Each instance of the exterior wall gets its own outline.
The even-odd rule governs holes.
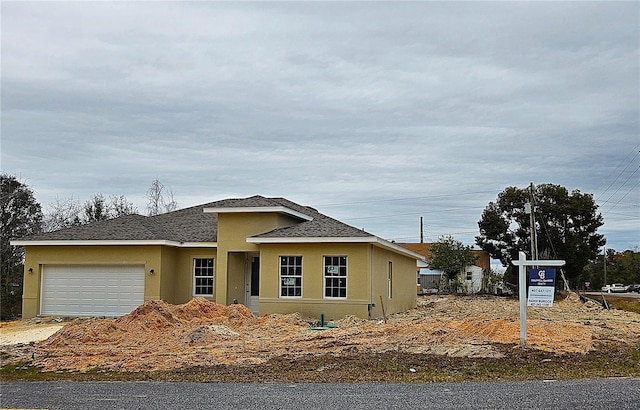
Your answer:
[[[260,267],[260,305],[259,310],[261,315],[276,313],[291,313],[298,312],[305,316],[318,319],[323,313],[326,320],[336,320],[348,315],[355,315],[360,317],[367,318],[370,292],[370,271],[369,244],[348,244],[344,243],[328,244],[261,244]],[[343,256],[347,256],[347,299],[324,299],[323,256]],[[279,256],[302,256],[302,298],[280,298]],[[415,276],[415,259],[410,272]]]
[[[461,284],[460,290],[464,293],[470,294],[472,293],[474,294],[480,292],[482,287],[483,271],[479,266],[470,266],[465,269],[463,273],[459,275],[459,279]],[[471,272],[471,278],[469,281],[467,278],[467,272]]]
[[[145,283],[144,300],[153,300],[161,298],[162,269],[162,247],[158,246],[25,246],[25,266],[23,292],[23,305],[22,312],[23,318],[31,318],[40,314],[40,306],[42,271],[43,265],[75,265],[93,264],[97,265],[104,264],[145,265]],[[149,270],[154,268],[154,275],[149,275]],[[33,273],[28,273],[28,268],[33,268]]]
[[[175,303],[175,288],[174,283],[175,273],[177,266],[177,249],[173,248],[163,247],[162,250],[161,262],[159,275],[160,275],[160,299],[161,299],[169,303]],[[158,268],[154,268],[154,275],[157,274]]]
[[[246,261],[246,254],[242,252],[229,252],[227,256],[228,272],[230,272],[227,282],[228,287],[226,293],[228,298],[226,303],[244,303],[244,297]]]
[[[384,304],[385,314],[390,314],[408,310],[416,307],[417,303],[416,280],[416,260],[412,258],[384,249],[377,247],[373,247],[372,251],[373,275],[373,302],[376,306],[371,310],[372,317],[383,317],[382,307],[380,303],[381,296]],[[392,294],[390,299],[389,295],[389,279],[388,281],[389,262],[392,262]]]
[[[173,300],[169,303],[179,304],[186,303],[193,298],[193,259],[198,258],[214,258],[214,295],[207,299],[215,301],[216,290],[215,283],[218,273],[215,267],[217,260],[217,249],[213,248],[180,248],[176,250],[176,261],[172,275],[167,275],[172,278],[171,286],[173,289]],[[164,299],[168,302],[170,300]]]
[[[267,232],[279,227],[291,226],[298,221],[294,219],[277,213],[220,213],[218,217],[218,249],[217,253],[215,285],[216,291],[216,302],[222,304],[231,304],[234,299],[243,300],[243,290],[239,299],[236,287],[239,282],[244,280],[244,263],[241,270],[236,260],[229,265],[229,252],[258,252],[259,248],[257,244],[247,243],[246,238],[258,234]]]

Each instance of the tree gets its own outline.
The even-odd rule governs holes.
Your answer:
[[[429,249],[429,259],[428,264],[431,269],[438,269],[447,274],[449,281],[453,280],[468,266],[475,264],[478,257],[474,254],[470,246],[466,246],[461,242],[456,240],[451,236],[446,235],[440,237],[436,243],[433,243]]]
[[[109,211],[107,204],[103,195],[99,193],[95,195],[84,204],[84,218],[83,223],[89,223],[97,221],[105,220],[110,218]]]
[[[126,215],[137,213],[137,208],[123,196],[117,196],[111,195],[108,202],[102,194],[98,193],[93,196],[82,205],[79,200],[77,200],[72,197],[66,200],[61,200],[57,197],[54,202],[49,205],[49,209],[45,217],[44,228],[47,232],[88,223],[96,221],[110,219]]]
[[[605,244],[604,236],[597,233],[597,229],[603,225],[603,218],[597,211],[597,206],[591,194],[585,194],[576,189],[570,193],[562,186],[551,184],[538,185],[531,193],[528,188],[507,187],[499,194],[496,202],[490,202],[484,210],[478,223],[480,235],[476,237],[476,243],[484,250],[489,252],[491,257],[500,260],[507,269],[505,276],[506,280],[517,282],[514,278],[517,270],[511,266],[511,262],[518,258],[518,252],[522,251],[530,255],[531,243],[530,217],[525,210],[525,204],[530,202],[530,196],[534,198],[533,210],[536,220],[537,246],[539,259],[563,259],[567,262],[563,269],[572,285],[576,285],[577,279],[586,264],[597,256],[599,248]]]
[[[71,197],[65,200],[62,200],[57,196],[54,201],[49,204],[49,209],[44,216],[43,231],[50,232],[72,226],[81,225],[82,206],[79,201]]]
[[[1,256],[0,271],[0,317],[4,319],[16,317],[21,311],[21,304],[24,262],[24,248],[10,245],[11,240],[23,237],[41,232],[43,218],[40,204],[36,201],[32,191],[23,183],[13,176],[2,173],[0,177],[0,252]]]
[[[156,178],[151,184],[147,192],[147,200],[148,198],[147,211],[148,215],[152,216],[176,210],[178,205],[174,198],[173,191],[169,189],[166,193],[167,188]]]
[[[636,250],[626,250],[622,252],[617,252],[610,248],[606,250],[606,262],[604,255],[600,254],[592,261],[585,266],[579,278],[579,286],[583,287],[586,281],[590,283],[589,289],[599,289],[605,285],[604,280],[605,263],[606,265],[606,276],[608,284],[615,283],[631,284],[640,283],[640,252]]]

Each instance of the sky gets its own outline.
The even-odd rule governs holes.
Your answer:
[[[156,178],[172,191],[180,208],[227,198],[257,195],[283,197],[392,241],[419,242],[421,216],[426,243],[447,235],[473,246],[483,208],[508,186],[551,183],[592,194],[606,223],[598,231],[606,236],[607,247],[620,251],[640,248],[640,2],[258,2],[1,2],[1,172],[16,176],[32,189],[45,212],[56,199],[86,200],[95,194],[124,196],[146,214],[146,191]]]

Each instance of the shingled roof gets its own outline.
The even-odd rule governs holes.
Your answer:
[[[217,213],[205,213],[203,209],[244,208],[253,208],[257,211],[263,208],[283,207],[309,217],[290,227],[279,228],[253,237],[257,238],[350,237],[372,237],[373,235],[324,215],[313,208],[300,205],[283,198],[268,198],[260,196],[253,196],[248,198],[226,199],[155,216],[129,215],[109,220],[96,222],[23,238],[18,242],[39,241],[168,241],[181,242],[217,242]]]

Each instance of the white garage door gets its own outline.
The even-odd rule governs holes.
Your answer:
[[[43,270],[41,300],[41,315],[86,316],[121,316],[129,313],[144,302],[144,265],[45,265]]]

